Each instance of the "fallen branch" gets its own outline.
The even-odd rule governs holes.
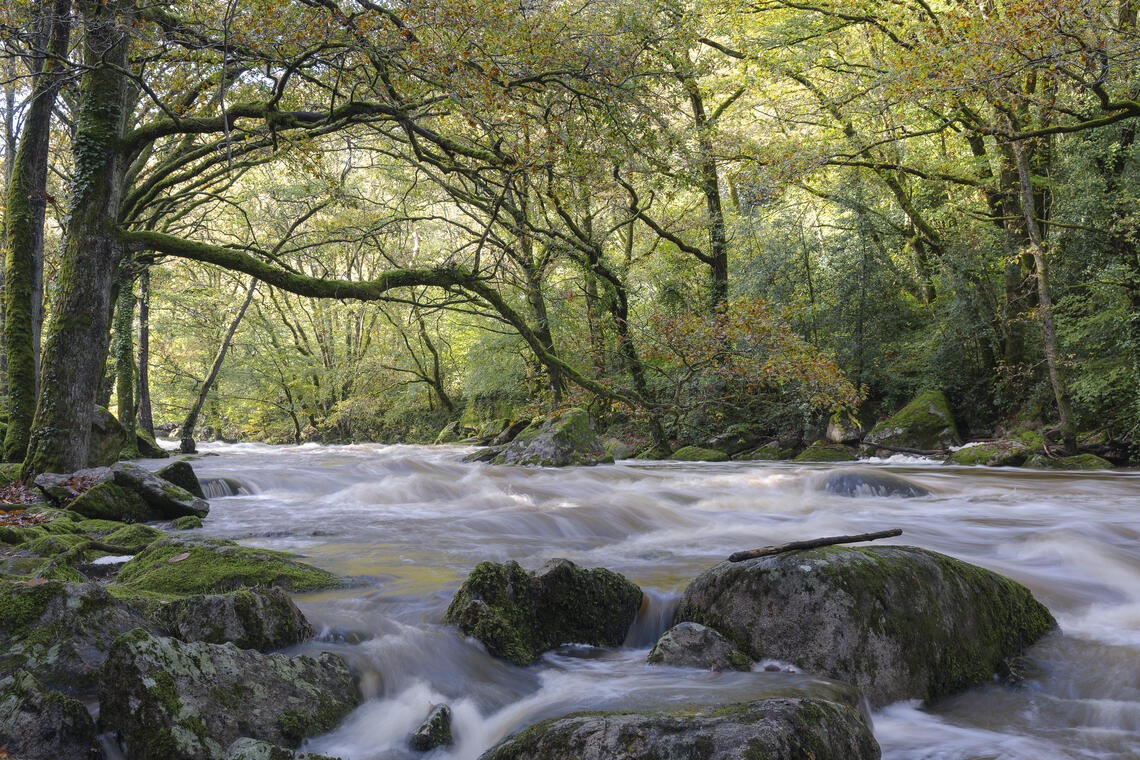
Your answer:
[[[902,535],[902,529],[896,529],[855,535],[835,536],[802,541],[791,542],[783,545],[769,546],[757,549],[737,552],[729,556],[728,561],[736,562],[793,551],[816,548],[833,545],[874,540]]]

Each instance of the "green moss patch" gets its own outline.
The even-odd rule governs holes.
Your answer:
[[[107,481],[93,487],[83,493],[68,505],[70,510],[90,518],[132,523],[145,521],[149,516],[150,510],[147,504],[138,493],[124,488],[113,481]]]
[[[1036,455],[1027,460],[1024,466],[1028,468],[1058,470],[1104,470],[1113,468],[1112,462],[1095,455],[1087,453],[1069,457],[1050,458],[1043,455]]]
[[[815,442],[792,460],[798,462],[838,462],[855,461],[856,457],[845,447],[837,445],[831,445],[821,442]]]
[[[728,460],[729,456],[724,452],[718,450],[699,447],[697,446],[685,446],[673,452],[669,458],[674,460],[683,461],[700,461],[719,462]]]

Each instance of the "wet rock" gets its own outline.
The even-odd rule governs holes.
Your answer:
[[[177,535],[153,543],[123,566],[116,579],[119,584],[131,590],[172,595],[204,594],[224,592],[257,585],[274,586],[295,592],[332,588],[344,585],[337,576],[299,561],[296,556],[283,552],[243,547],[231,541],[188,535]]]
[[[516,420],[511,422],[499,433],[490,441],[490,445],[497,446],[504,446],[512,441],[524,430],[529,426],[531,420]]]
[[[141,429],[136,429],[136,436],[137,446],[140,456],[144,458],[168,458],[170,453],[158,445],[155,439]]]
[[[1052,458],[1041,455],[1035,455],[1025,462],[1024,466],[1028,468],[1058,470],[1096,470],[1113,469],[1113,464],[1107,460],[1093,454],[1086,454],[1073,456]]]
[[[164,519],[172,519],[185,515],[206,516],[209,511],[209,503],[204,499],[196,496],[189,491],[164,479],[134,463],[122,462],[111,467],[115,483],[135,492],[148,504],[153,513]]]
[[[81,760],[100,756],[96,748],[96,731],[94,722],[82,702],[58,692],[47,691],[28,671],[20,670],[0,680],[0,747],[7,752],[5,756],[26,760]]]
[[[96,406],[89,439],[88,462],[92,467],[108,466],[119,460],[120,453],[127,439],[125,430],[116,418],[104,407]]]
[[[482,641],[491,654],[519,665],[527,665],[537,660],[542,653],[565,643],[577,643],[598,646],[619,646],[635,619],[642,600],[642,590],[619,574],[603,569],[584,569],[565,559],[552,559],[536,571],[527,573],[515,562],[500,564],[484,562],[477,565],[460,588],[446,612],[445,621],[459,626],[461,631]]]
[[[150,624],[150,618],[140,606],[117,599],[98,583],[32,582],[0,582],[0,671],[7,672],[24,669],[32,673],[45,687],[84,697],[94,693],[96,681],[111,642],[123,632]]]
[[[189,492],[194,496],[201,498],[205,497],[201,484],[190,464],[183,460],[177,460],[156,471],[155,475],[163,480],[178,486]]]
[[[556,415],[534,421],[524,430],[494,458],[493,464],[511,464],[531,466],[551,466],[590,465],[613,461],[603,448],[587,412],[576,407]]]
[[[224,760],[339,760],[339,758],[332,758],[327,756],[298,752],[268,742],[252,739],[248,737],[236,740],[228,749]]]
[[[217,595],[194,595],[171,602],[162,609],[162,620],[171,635],[185,642],[197,641],[218,644],[231,642],[240,648],[270,651],[308,640],[314,636],[312,627],[287,594],[279,588],[268,587]]]
[[[246,486],[236,479],[227,477],[219,477],[215,478],[205,478],[200,481],[202,490],[206,498],[218,498],[231,496],[246,495],[250,493]]]
[[[874,449],[876,444],[927,451],[944,450],[961,443],[955,422],[944,394],[939,390],[930,390],[921,394],[890,418],[877,424],[865,438],[863,443]],[[883,449],[882,453],[889,455],[891,451]]]
[[[772,699],[724,706],[693,714],[627,713],[617,712],[573,715],[541,722],[506,740],[483,755],[480,760],[656,760],[663,758],[699,758],[703,760],[804,760],[878,760],[881,752],[861,714],[851,706],[823,700],[803,699]]]
[[[202,526],[201,518],[192,515],[188,515],[176,519],[174,522],[174,527],[179,530],[185,530],[200,529]]]
[[[825,492],[843,496],[853,496],[898,497],[911,498],[931,495],[929,490],[906,479],[887,472],[858,468],[846,468],[829,472],[823,481],[822,487]]]
[[[1029,447],[1019,441],[1009,440],[987,442],[971,444],[951,452],[945,461],[945,464],[999,466],[1019,466],[1024,463],[1031,453]]]
[[[795,457],[793,461],[800,462],[843,462],[856,460],[856,456],[847,447],[825,443],[821,441],[813,443],[801,453]]]
[[[94,519],[103,519],[130,523],[144,521],[151,518],[151,511],[149,506],[138,493],[123,487],[112,481],[107,481],[98,484],[82,493],[68,505],[68,509],[86,517]]]
[[[472,463],[477,462],[493,462],[506,448],[506,446],[489,446],[466,455],[463,459],[464,462]]]
[[[422,752],[426,752],[438,747],[452,744],[451,721],[451,710],[446,704],[434,705],[427,717],[410,737],[409,745],[412,749]]]
[[[672,627],[659,638],[647,657],[647,663],[706,669],[747,671],[751,669],[751,660],[723,636],[709,627],[694,622],[685,622]]]
[[[1047,609],[1022,585],[990,571],[921,548],[891,546],[858,548],[835,547],[788,553],[736,563],[722,563],[701,574],[685,591],[673,622],[694,621],[708,625],[723,633],[753,659],[775,659],[791,663],[807,672],[853,683],[877,706],[904,699],[932,700],[990,680],[1006,658],[1017,654],[1057,625]]]
[[[121,636],[111,645],[100,680],[101,728],[120,732],[130,760],[224,760],[228,749],[238,738],[249,737],[292,748],[298,746],[302,739],[330,730],[361,701],[359,690],[342,658],[326,652],[315,658],[265,654],[237,648],[231,644],[185,643],[137,629]]]
[[[719,462],[729,460],[729,455],[722,451],[694,446],[685,446],[673,452],[669,458],[678,461],[700,461]]]

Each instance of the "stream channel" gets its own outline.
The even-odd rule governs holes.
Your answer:
[[[317,640],[291,649],[290,654],[335,650],[361,671],[366,700],[335,732],[307,741],[303,749],[353,760],[473,760],[508,734],[539,720],[580,710],[707,705],[758,698],[812,679],[782,672],[716,673],[643,664],[650,645],[666,629],[679,594],[696,575],[737,550],[815,537],[902,528],[904,536],[888,541],[936,550],[1012,577],[1028,586],[1056,615],[1064,634],[1052,633],[1029,651],[1033,666],[1021,684],[990,683],[931,706],[902,702],[873,713],[874,732],[887,760],[1059,760],[1070,758],[1140,758],[1140,473],[1054,473],[1009,469],[949,467],[913,458],[849,465],[633,462],[597,467],[541,469],[464,464],[467,448],[375,445],[273,447],[259,444],[206,444],[194,466],[200,478],[233,477],[250,493],[212,499],[203,534],[304,554],[309,562],[355,580],[351,588],[295,596],[320,635]],[[620,572],[642,587],[651,601],[621,649],[562,648],[527,669],[503,663],[441,621],[450,598],[477,562],[514,560],[531,570],[553,556]],[[821,487],[828,470],[852,466],[884,468],[934,492],[922,498],[846,497],[827,493]],[[451,705],[456,744],[421,756],[407,749],[407,738],[436,702]]]

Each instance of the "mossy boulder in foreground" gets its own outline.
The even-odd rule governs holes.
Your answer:
[[[274,586],[296,592],[340,587],[344,583],[335,575],[299,561],[296,556],[283,552],[243,547],[231,541],[187,535],[178,535],[154,542],[124,565],[115,581],[129,590],[176,596],[181,595],[218,593],[257,585]]]
[[[279,588],[270,587],[237,591],[229,594],[195,595],[174,601],[162,607],[161,618],[167,631],[182,641],[198,641],[218,644],[230,642],[241,648],[269,651],[305,641],[313,637],[313,628],[287,594]]]
[[[677,714],[613,712],[573,715],[541,722],[506,740],[483,755],[480,760],[660,760],[667,758],[714,760],[878,760],[880,749],[859,711],[846,704],[816,699],[769,699]]]
[[[61,760],[74,758],[80,760],[96,756],[96,730],[94,722],[82,702],[57,692],[47,691],[30,673],[21,670],[6,676],[0,682],[0,747],[7,752],[4,756],[25,760]]]
[[[1003,576],[944,555],[912,547],[834,547],[787,553],[736,563],[722,562],[700,575],[685,591],[673,622],[696,621],[720,631],[754,659],[771,658],[791,662],[804,671],[855,684],[875,707],[906,699],[933,700],[989,680],[1007,661],[1055,627],[1055,620],[1024,586]]]
[[[874,449],[879,445],[892,447],[925,451],[944,450],[961,443],[955,422],[944,394],[939,390],[928,390],[917,397],[890,418],[877,424],[865,438],[864,443]],[[891,453],[889,449],[884,452]]]
[[[445,621],[459,626],[462,632],[483,642],[489,653],[519,665],[532,664],[545,652],[566,642],[598,646],[617,646],[622,643],[637,615],[642,599],[641,589],[619,574],[602,568],[584,569],[565,559],[552,559],[537,571],[527,572],[513,561],[503,564],[484,562],[474,568],[453,599],[445,615]]]
[[[614,460],[604,449],[587,412],[577,408],[571,408],[559,414],[534,421],[522,431],[492,460],[494,464],[513,464],[531,466],[550,466],[591,465]]]
[[[263,654],[229,644],[185,643],[137,629],[116,639],[107,656],[100,683],[101,728],[120,732],[131,760],[224,760],[232,742],[245,736],[295,748],[304,738],[330,730],[361,702],[360,691],[342,658],[323,652],[318,658]]]

